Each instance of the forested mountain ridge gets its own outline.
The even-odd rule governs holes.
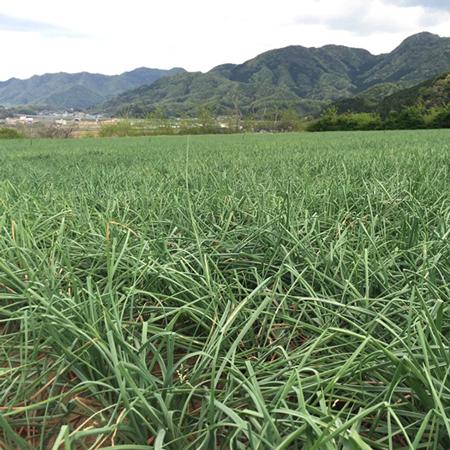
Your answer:
[[[394,92],[416,84],[450,69],[450,39],[427,33],[421,33],[408,38],[389,54],[373,55],[366,50],[333,45],[316,48],[293,46],[266,52],[242,64],[224,64],[204,73],[184,73],[168,78],[159,80],[150,86],[145,86],[126,92],[107,102],[103,107],[109,114],[120,115],[142,116],[159,109],[170,115],[195,115],[199,108],[206,105],[216,114],[225,114],[238,110],[243,114],[264,114],[265,112],[293,107],[302,115],[315,114],[331,102],[363,94],[372,95],[378,100]]]

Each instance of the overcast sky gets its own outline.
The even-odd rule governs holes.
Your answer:
[[[409,35],[426,30],[445,36],[450,36],[450,0],[229,0],[220,2],[212,0],[75,0],[71,1],[39,0],[0,0],[0,36],[2,59],[0,67],[0,80],[15,77],[23,78],[42,73],[64,71],[72,72],[85,71],[115,74],[141,66],[163,68],[178,66],[191,70],[205,71],[225,62],[240,63],[264,51],[289,45],[319,46],[332,43],[366,48],[375,54],[390,51]]]

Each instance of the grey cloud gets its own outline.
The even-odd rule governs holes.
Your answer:
[[[421,6],[427,9],[435,9],[445,11],[450,11],[450,0],[390,0],[390,3],[395,4],[402,6]]]
[[[20,18],[2,14],[0,14],[0,31],[27,32],[34,32],[49,37],[66,37],[70,38],[81,37],[81,34],[68,29],[51,24],[43,22]]]

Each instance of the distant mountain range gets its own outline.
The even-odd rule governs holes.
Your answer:
[[[74,74],[62,73],[34,76],[25,80],[14,78],[0,83],[0,105],[11,107],[22,105],[33,105],[53,109],[86,109],[105,102],[123,92],[145,85],[150,85],[161,78],[185,72],[184,68],[176,68],[168,70],[140,68],[120,75],[110,76],[85,72]]]
[[[242,64],[225,64],[214,68],[207,73],[189,72],[179,68],[164,70],[142,68],[116,76],[109,76],[85,73],[73,74],[49,74],[24,80],[13,79],[0,83],[0,105],[8,106],[27,105],[41,105],[51,109],[87,109],[117,116],[144,116],[156,110],[169,115],[195,115],[200,107],[208,106],[214,114],[242,113],[263,115],[287,108],[294,108],[302,115],[318,114],[325,106],[335,103],[341,110],[350,109],[373,110],[381,107],[381,101],[397,92],[434,78],[450,69],[450,39],[425,32],[410,36],[389,54],[374,55],[366,50],[333,45],[316,48],[293,46],[266,52]]]
[[[113,115],[144,115],[158,108],[171,115],[194,114],[200,105],[209,105],[213,111],[219,114],[225,114],[238,109],[245,114],[256,113],[292,107],[302,114],[315,114],[330,102],[359,95],[372,96],[378,100],[401,89],[417,84],[450,69],[450,39],[427,33],[421,33],[410,37],[389,54],[373,55],[366,50],[330,45],[320,48],[307,48],[300,46],[293,46],[264,53],[251,60],[239,65],[227,64],[217,67],[206,73],[184,73],[168,78],[161,79],[150,86],[144,86],[120,95],[103,105],[104,110]]]

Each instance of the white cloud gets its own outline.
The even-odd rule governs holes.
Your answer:
[[[52,0],[1,0],[0,15],[17,18],[29,24],[51,24],[59,33],[46,33],[39,26],[14,29],[0,25],[3,60],[9,63],[0,65],[0,80],[13,76],[28,77],[35,73],[84,70],[105,73],[117,73],[141,66],[165,68],[182,66],[189,70],[207,70],[216,65],[227,62],[242,62],[264,51],[289,45],[318,46],[333,43],[367,48],[374,53],[390,51],[409,35],[424,30],[446,35],[450,29],[450,15],[443,11],[438,13],[422,6],[400,6],[401,0],[265,0],[247,2],[240,0],[217,2],[213,0],[172,0],[168,2],[141,0],[79,0],[72,2],[56,2]],[[70,30],[69,34],[60,31]]]

